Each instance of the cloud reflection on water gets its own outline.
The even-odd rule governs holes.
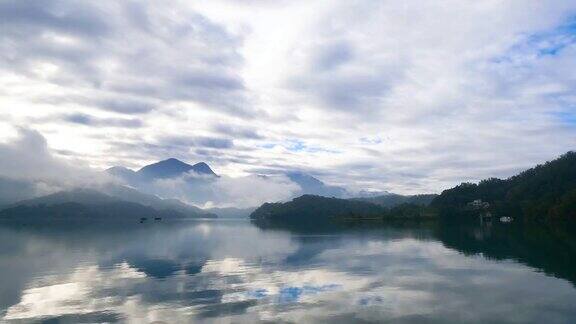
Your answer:
[[[1,229],[12,241],[12,246],[17,247],[22,269],[37,262],[57,257],[70,266],[67,270],[47,261],[45,267],[18,273],[0,273],[2,278],[24,282],[19,300],[7,304],[3,320],[16,322],[53,318],[71,321],[121,321],[131,323],[162,321],[169,323],[227,321],[252,322],[256,321],[323,322],[328,320],[336,322],[391,320],[402,322],[428,321],[435,322],[534,322],[542,320],[552,323],[576,319],[576,290],[569,282],[547,276],[527,266],[511,261],[488,260],[479,255],[468,256],[446,247],[429,235],[417,235],[400,229],[350,232],[328,235],[299,235],[287,232],[261,231],[247,223],[225,222],[192,222],[181,224],[159,224],[131,229],[114,228],[76,229],[72,233],[59,229]],[[12,260],[7,251],[1,251],[0,266]]]

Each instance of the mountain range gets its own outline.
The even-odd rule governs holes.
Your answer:
[[[147,192],[159,194],[149,187],[154,181],[180,178],[188,175],[185,180],[189,185],[198,187],[219,177],[206,162],[200,162],[192,165],[174,158],[170,158],[143,167],[136,171],[130,169],[122,166],[115,166],[106,170],[107,173],[121,180],[125,183],[131,186]],[[283,174],[300,188],[294,197],[307,194],[331,197],[346,197],[351,195],[346,189],[341,187],[328,185],[316,178],[308,174],[298,171],[288,171]],[[270,179],[266,176],[262,176],[261,179]]]
[[[170,158],[143,167],[136,171],[122,166],[109,167],[105,172],[120,181],[112,182],[89,189],[81,187],[39,197],[32,194],[34,187],[28,182],[24,181],[0,178],[0,191],[8,193],[0,197],[0,217],[12,217],[16,215],[66,215],[70,217],[81,215],[102,218],[114,217],[113,209],[123,210],[129,219],[134,215],[153,215],[161,213],[170,218],[182,218],[187,217],[200,218],[221,216],[227,218],[247,218],[257,207],[239,208],[234,207],[203,209],[176,199],[164,199],[159,197],[176,197],[181,196],[204,205],[208,200],[202,201],[201,197],[213,198],[205,193],[214,194],[210,185],[221,178],[204,162],[189,164],[174,158]],[[327,197],[349,197],[349,193],[345,188],[327,185],[315,177],[299,171],[291,171],[283,174],[300,189],[293,193],[293,198],[304,195],[311,195]],[[162,191],[166,187],[155,182],[174,179],[184,184],[184,191],[180,192],[181,187],[173,191]],[[387,199],[388,194],[381,196],[363,198],[370,200]],[[400,201],[403,196],[397,195],[388,197]],[[273,181],[270,177],[262,176],[261,179]]]
[[[123,211],[125,218],[136,217],[148,217],[181,218],[213,218],[218,216],[210,212],[176,199],[163,199],[153,194],[143,192],[137,189],[138,185],[151,179],[160,179],[187,172],[195,172],[212,177],[217,176],[204,162],[191,166],[175,159],[169,159],[145,167],[137,172],[121,167],[114,167],[107,170],[108,173],[122,180],[125,184],[109,183],[99,186],[95,189],[78,188],[62,191],[39,197],[32,197],[33,186],[29,181],[0,178],[0,189],[10,195],[3,194],[0,200],[0,217],[11,218],[16,215],[22,217],[40,215],[53,216],[57,214],[72,218],[80,216],[85,217],[109,218],[115,215],[114,210]]]
[[[159,179],[166,179],[179,177],[186,174],[190,174],[208,177],[218,177],[218,175],[212,170],[208,164],[201,162],[191,165],[174,158],[170,158],[143,167],[137,171],[132,170],[122,166],[115,166],[106,170],[106,172],[123,180],[130,184],[138,184],[139,182],[152,181]]]

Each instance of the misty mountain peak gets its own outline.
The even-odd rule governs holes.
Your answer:
[[[170,158],[165,160],[152,164],[146,166],[139,170],[137,173],[146,178],[171,178],[180,176],[191,171],[203,175],[217,176],[206,163],[202,162],[192,165],[186,163],[174,158]]]
[[[323,182],[316,178],[308,174],[298,171],[293,171],[286,174],[289,179],[304,188],[315,187],[322,187],[326,185]]]
[[[193,165],[192,168],[196,173],[203,174],[216,175],[206,162],[200,162]]]
[[[286,173],[286,175],[291,181],[295,183],[301,187],[301,194],[310,194],[322,196],[333,197],[342,197],[346,195],[346,190],[340,187],[327,185],[320,180],[308,174],[304,173],[300,171],[291,171]]]
[[[121,166],[115,166],[105,170],[105,172],[114,177],[118,179],[120,179],[126,182],[127,183],[132,183],[136,181],[138,176],[138,174],[134,171],[128,168]]]
[[[121,166],[114,166],[104,170],[108,173],[113,175],[117,175],[132,174],[136,172],[128,168]]]

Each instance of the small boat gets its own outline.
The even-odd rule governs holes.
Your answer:
[[[513,221],[513,218],[512,217],[504,216],[499,218],[500,222],[505,223],[509,223]]]
[[[155,217],[154,220],[157,221],[161,221],[162,219],[162,217]]]
[[[140,223],[143,223],[148,220],[147,219],[146,217],[141,217],[140,219]]]

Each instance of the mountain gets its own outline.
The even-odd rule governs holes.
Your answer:
[[[358,198],[352,198],[355,200],[370,202],[379,205],[383,207],[391,208],[403,204],[412,204],[422,206],[428,206],[433,200],[437,195],[433,194],[411,195],[402,195],[389,193],[389,194],[379,196]]]
[[[63,191],[32,199],[25,200],[17,203],[14,205],[25,206],[53,205],[70,202],[81,204],[96,205],[120,201],[120,200],[92,189],[74,189],[76,190]]]
[[[119,166],[115,166],[106,170],[107,173],[119,179],[123,180],[127,183],[132,184],[137,182],[139,177],[138,173],[132,170],[125,167]]]
[[[174,158],[170,158],[156,163],[145,166],[137,172],[138,176],[148,180],[157,179],[174,178],[190,172],[194,172],[199,175],[211,176],[215,177],[217,176],[209,166],[205,163],[201,162],[191,165]]]
[[[569,152],[556,159],[535,167],[504,180],[495,178],[483,180],[477,184],[471,183],[465,183],[444,191],[431,202],[430,206],[438,210],[440,214],[446,218],[455,218],[475,213],[470,211],[470,203],[477,199],[487,203],[486,208],[493,213],[504,216],[514,216],[526,221],[546,222],[559,221],[576,222],[576,152]]]
[[[340,217],[351,216],[372,216],[377,217],[383,214],[384,211],[382,207],[370,203],[359,201],[355,201],[311,195],[304,195],[285,203],[266,203],[259,207],[249,217],[257,223],[263,224],[286,225],[306,225],[325,224]]]
[[[136,171],[120,166],[115,166],[108,169],[105,172],[120,180],[124,183],[141,191],[147,192],[151,194],[165,194],[165,192],[159,192],[154,186],[154,180],[166,179],[179,177],[188,173],[193,173],[202,176],[197,178],[187,178],[186,181],[189,185],[202,185],[218,177],[206,163],[202,162],[191,165],[174,158],[170,158],[159,162],[144,166],[140,170]]]
[[[250,217],[255,223],[262,226],[281,227],[304,227],[325,226],[344,221],[384,220],[387,219],[416,219],[429,218],[434,216],[428,210],[413,204],[405,204],[399,205],[393,208],[386,208],[372,203],[359,200],[342,199],[311,195],[303,195],[288,202],[282,203],[265,203],[254,211]]]
[[[286,176],[293,182],[300,186],[301,190],[298,195],[315,195],[329,197],[344,197],[348,195],[346,189],[340,187],[327,185],[313,176],[300,172],[295,171],[286,173]]]
[[[191,165],[174,158],[170,158],[159,162],[144,166],[139,171],[134,171],[124,167],[118,166],[107,169],[106,172],[126,185],[121,191],[117,187],[113,193],[114,195],[123,194],[125,199],[144,199],[147,204],[154,202],[150,200],[153,195],[159,200],[158,196],[169,198],[174,197],[185,197],[186,201],[196,204],[204,204],[208,201],[218,200],[217,193],[213,190],[212,186],[219,177],[206,163],[202,162]],[[198,208],[182,202],[178,200],[172,200],[169,207],[181,211],[189,212],[191,208],[197,208],[196,212],[206,214],[206,212]],[[170,179],[178,177],[178,182],[171,186],[155,181],[157,180]],[[129,186],[136,191],[139,197],[134,197],[135,193],[126,191]],[[168,204],[170,200],[164,198],[162,205]],[[189,177],[181,177],[187,174],[193,175]],[[141,196],[145,193],[148,197]],[[142,202],[137,200],[134,202]]]
[[[159,195],[164,197],[185,196],[187,200],[199,204],[204,204],[209,201],[219,201],[218,190],[213,187],[214,181],[219,177],[206,163],[202,162],[191,165],[174,158],[161,161],[145,166],[137,171],[118,166],[107,169],[106,172],[126,184],[143,192],[150,194]],[[300,172],[289,172],[285,174],[289,179],[300,187],[293,197],[309,194],[331,197],[348,197],[348,193],[344,188],[327,185],[313,176]],[[178,177],[188,173],[194,173],[201,176],[197,177],[187,177],[174,186],[163,186],[154,180],[167,179]],[[221,209],[214,212],[232,217],[248,216],[252,210]],[[270,179],[266,176],[261,175],[261,179]]]
[[[35,218],[50,219],[54,218],[65,219],[110,219],[121,220],[144,217],[181,218],[213,218],[217,216],[202,211],[195,207],[171,201],[166,201],[159,198],[153,199],[149,198],[148,204],[144,204],[125,200],[91,189],[75,189],[68,191],[64,191],[33,199],[25,200],[15,204],[11,207],[0,211],[0,218]],[[146,203],[143,199],[146,195],[141,193],[139,198],[134,200]],[[135,192],[130,193],[137,197]]]
[[[117,201],[108,203],[96,204],[85,204],[73,202],[66,202],[47,205],[20,205],[0,211],[0,219],[4,219],[22,221],[35,220],[33,221],[44,220],[113,220],[117,221],[130,220],[137,220],[141,218],[160,218],[177,217],[176,214],[157,210],[137,204],[127,202]]]
[[[226,208],[212,208],[204,209],[205,213],[206,212],[212,213],[218,216],[218,218],[235,219],[248,219],[250,215],[257,207],[247,208],[224,207]]]

